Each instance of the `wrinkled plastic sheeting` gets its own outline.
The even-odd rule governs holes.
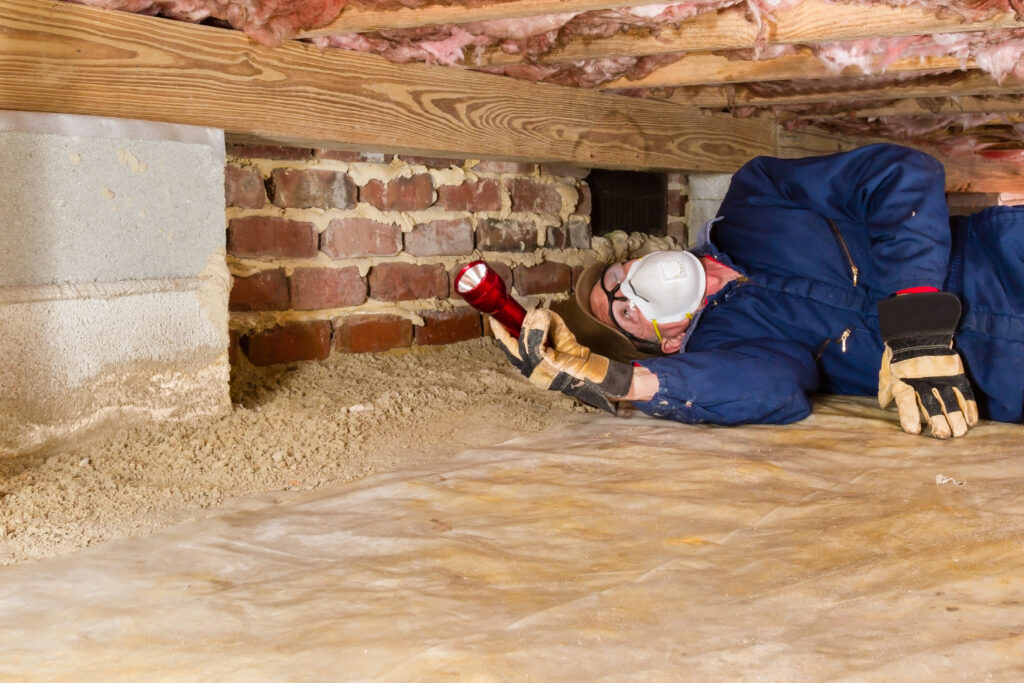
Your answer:
[[[719,428],[597,416],[592,422],[469,452],[431,467],[382,475],[287,503],[232,514],[90,549],[79,554],[0,570],[0,675],[107,680],[148,678],[222,680],[644,679],[881,680],[964,679],[1019,680],[1024,670],[1024,464],[1020,426],[983,423],[965,439],[942,442],[899,432],[893,412],[883,413],[865,400],[830,398],[819,403],[814,416],[796,425]]]

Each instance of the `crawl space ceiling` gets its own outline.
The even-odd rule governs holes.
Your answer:
[[[639,97],[667,99],[681,105],[741,117],[771,117],[787,128],[814,127],[838,135],[902,140],[934,148],[947,155],[975,154],[1008,160],[1024,160],[1024,0],[898,0],[852,3],[811,0],[697,0],[676,4],[643,4],[626,0],[308,0],[81,0],[80,4],[234,28],[262,44],[275,45],[288,40],[310,41],[323,50],[350,50],[376,54],[398,63],[421,62]]]

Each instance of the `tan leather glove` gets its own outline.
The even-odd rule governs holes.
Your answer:
[[[952,293],[939,292],[922,294],[907,294],[879,302],[879,318],[881,335],[886,344],[880,369],[878,399],[883,409],[895,400],[903,430],[912,434],[920,434],[922,418],[930,425],[932,435],[938,438],[961,437],[979,420],[978,408],[960,356],[953,348],[953,337],[960,315],[960,302]]]
[[[546,309],[533,309],[526,314],[518,342],[497,323],[491,322],[492,330],[512,362],[533,384],[549,390],[556,390],[592,406],[615,414],[616,408],[611,399],[628,394],[634,372],[631,366],[594,353],[577,341],[560,316]]]

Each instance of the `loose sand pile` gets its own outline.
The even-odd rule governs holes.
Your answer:
[[[272,503],[304,491],[410,465],[448,458],[467,448],[494,444],[582,417],[591,410],[531,385],[516,374],[491,340],[483,339],[450,346],[419,348],[399,353],[336,355],[327,361],[259,369],[246,365],[234,369],[232,380],[233,409],[228,415],[180,424],[113,425],[65,446],[30,456],[0,460],[0,565],[67,553],[104,540],[141,534],[234,507],[253,507]]]

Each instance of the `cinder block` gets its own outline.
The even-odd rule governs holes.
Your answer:
[[[4,168],[4,182],[0,184],[0,225],[4,226],[4,247],[0,252],[0,397],[0,456],[32,451],[106,421],[185,419],[228,409],[228,294],[231,284],[224,253],[225,167],[223,133],[212,129],[71,115],[0,112],[0,168]]]
[[[144,139],[106,138],[0,130],[0,169],[4,169],[0,190],[0,215],[4,229],[3,247],[0,251],[0,287],[63,283],[187,277],[202,272],[210,252],[223,247],[224,201],[224,164],[208,145]]]
[[[223,282],[210,281],[191,291],[0,304],[0,352],[4,359],[0,370],[0,456],[27,452],[110,419],[184,419],[225,410],[229,404],[228,381],[227,289]]]

